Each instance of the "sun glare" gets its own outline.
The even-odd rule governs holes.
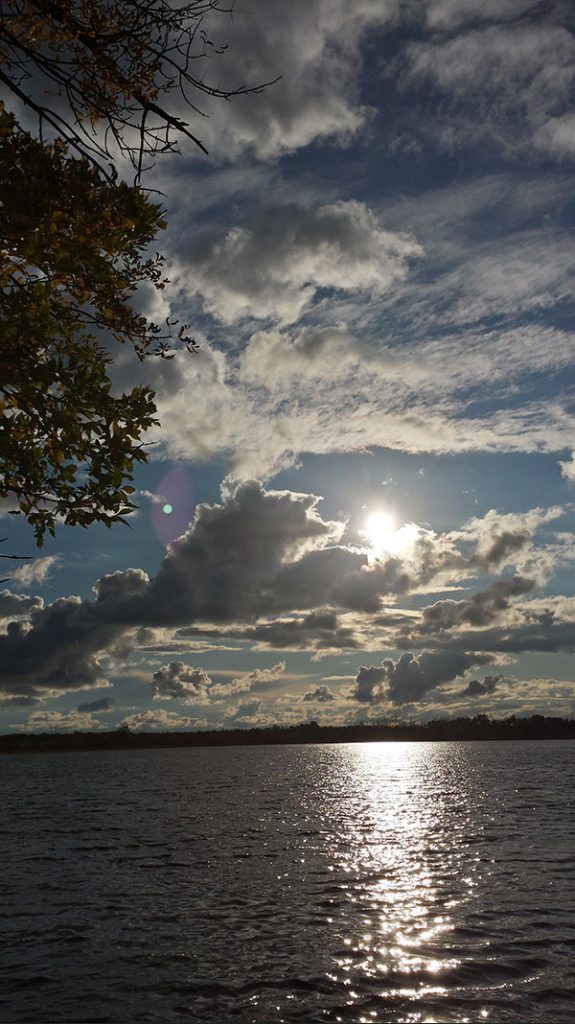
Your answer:
[[[392,515],[385,512],[378,511],[373,513],[368,517],[364,533],[372,553],[376,558],[385,555],[397,555],[405,553],[414,543],[420,532],[417,526],[412,523],[398,527]]]
[[[371,514],[367,520],[366,527],[366,531],[369,544],[376,551],[385,551],[390,550],[390,546],[393,546],[393,539],[396,532],[396,525],[394,519],[390,514],[382,512],[376,512]]]

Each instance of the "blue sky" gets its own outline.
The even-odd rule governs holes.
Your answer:
[[[139,308],[153,319],[176,315],[190,323],[201,348],[197,355],[141,365],[122,349],[112,370],[118,390],[142,380],[156,388],[161,427],[152,436],[151,459],[137,479],[139,510],[128,528],[61,529],[35,560],[14,571],[1,596],[0,729],[147,728],[151,729],[294,723],[312,718],[326,723],[459,714],[573,714],[575,698],[571,653],[575,642],[573,283],[575,264],[572,181],[575,154],[575,17],[568,4],[521,0],[269,1],[211,21],[210,35],[230,48],[204,68],[208,77],[231,86],[283,77],[260,94],[213,106],[193,125],[211,150],[208,158],[189,150],[158,165],[147,182],[166,194],[168,227],[162,238],[171,284],[164,292],[139,294]],[[33,550],[27,525],[9,517],[4,528],[12,550]]]

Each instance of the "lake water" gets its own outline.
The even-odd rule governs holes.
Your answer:
[[[575,743],[421,743],[183,749],[2,757],[0,1021],[6,1022],[211,1022],[456,1022],[571,1022],[575,989]]]

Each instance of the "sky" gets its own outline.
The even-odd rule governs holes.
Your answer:
[[[267,0],[254,5],[238,0],[232,16],[217,16],[207,26],[216,49],[229,48],[203,62],[207,79],[229,88],[281,79],[258,94],[209,104],[191,125],[209,148],[209,157],[187,148],[158,164],[146,183],[165,194],[168,226],[160,239],[171,283],[163,292],[141,291],[138,308],[157,322],[169,314],[190,323],[200,352],[142,365],[124,348],[116,354],[112,377],[118,392],[143,382],[155,387],[161,427],[150,435],[150,460],[136,478],[138,509],[127,527],[61,528],[38,554],[28,525],[7,515],[1,525],[13,551],[36,556],[13,571],[0,596],[0,731],[101,729],[168,730],[416,719],[481,714],[575,714],[575,596],[574,311],[575,12],[569,2],[511,0]]]

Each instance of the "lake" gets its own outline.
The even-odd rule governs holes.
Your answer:
[[[566,740],[532,743],[391,743],[178,749],[8,756],[1,759],[2,942],[0,1012],[1,1022],[211,1022],[466,1022],[571,1022],[575,989],[575,744]]]

